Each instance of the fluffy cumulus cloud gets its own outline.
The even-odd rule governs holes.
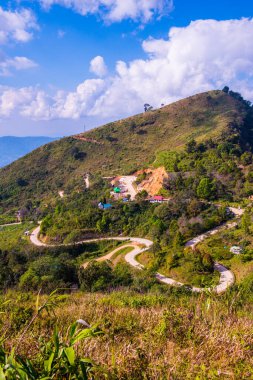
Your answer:
[[[253,20],[249,19],[219,21],[211,20],[201,20],[193,22],[185,28],[174,28],[170,29],[167,40],[159,40],[149,39],[143,42],[143,48],[147,55],[146,59],[135,60],[128,63],[121,61],[117,62],[114,75],[101,78],[86,80],[82,83],[72,92],[59,91],[51,97],[40,89],[26,88],[18,90],[4,88],[0,89],[0,117],[11,115],[15,110],[24,116],[35,119],[79,118],[92,116],[101,122],[107,118],[114,119],[141,111],[144,103],[148,102],[154,106],[158,106],[162,103],[168,103],[199,92],[223,87],[228,84],[233,90],[241,92],[248,100],[253,100]]]
[[[84,115],[88,115],[98,97],[99,98],[105,89],[105,82],[101,79],[91,79],[83,82],[72,92],[58,91],[55,95],[50,96],[44,91],[39,88],[30,87],[26,87],[18,89],[0,86],[0,117],[9,117],[14,113],[19,113],[19,115],[35,120],[69,119],[77,119]]]
[[[16,10],[17,11],[4,10],[0,5],[0,44],[7,43],[10,39],[19,42],[26,42],[30,40],[33,35],[33,31],[38,28],[34,14],[30,10],[26,9]]]
[[[16,10],[17,11],[6,10],[0,6],[0,46],[8,44],[9,42],[22,43],[27,42],[32,39],[34,30],[38,29],[35,16],[30,10],[26,9]],[[11,57],[13,58],[8,57],[0,50],[0,76],[7,76],[11,75],[13,71],[18,70],[24,70],[28,69],[33,68],[37,66],[35,62],[25,57],[21,56]]]
[[[17,89],[13,88],[9,88],[4,86],[0,86],[0,117],[8,117],[14,112],[19,111],[20,106],[22,110],[23,109],[25,105],[32,101],[35,95],[35,91],[34,89],[30,87]]]
[[[107,71],[107,67],[105,63],[104,58],[101,56],[97,56],[93,58],[90,63],[90,72],[91,72],[96,75],[100,77],[102,77],[106,75]]]
[[[17,56],[13,58],[3,58],[2,60],[0,56],[0,76],[10,76],[13,70],[17,70],[17,71],[21,70],[25,70],[36,67],[37,65],[35,62],[25,57],[21,57]]]
[[[93,14],[100,14],[103,19],[112,22],[118,22],[124,19],[140,20],[143,22],[149,21],[152,17],[167,14],[173,9],[173,0],[39,0],[43,7],[47,9],[56,4],[62,6],[72,9],[82,15]]]

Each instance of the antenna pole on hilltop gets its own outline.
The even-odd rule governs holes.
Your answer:
[[[85,134],[86,129],[86,125],[84,123],[83,130]]]

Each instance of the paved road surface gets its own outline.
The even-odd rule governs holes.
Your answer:
[[[128,190],[126,194],[130,194],[131,200],[134,200],[136,196],[137,192],[132,183],[136,181],[136,176],[123,176],[125,177],[121,177],[121,183],[126,186],[126,187]]]
[[[223,224],[211,230],[192,239],[186,243],[186,247],[190,247],[194,250],[195,246],[204,240],[212,235],[216,234],[222,230],[226,229],[230,229],[235,227],[237,226],[237,222],[233,221],[229,221],[229,222]],[[244,209],[232,207],[228,207],[229,210],[237,217],[239,217],[243,215],[244,211]]]
[[[137,269],[144,269],[144,266],[137,261],[136,258],[139,254],[149,249],[153,244],[153,242],[147,239],[135,237],[111,237],[107,238],[85,240],[74,244],[82,244],[94,241],[111,240],[125,241],[129,241],[132,243],[119,247],[120,250],[126,246],[133,246],[133,250],[126,254],[125,258],[126,262]],[[191,290],[194,292],[201,292],[209,290],[218,293],[222,293],[230,286],[234,283],[234,277],[233,273],[219,263],[215,263],[215,268],[220,274],[220,280],[218,285],[212,289],[192,287]],[[154,276],[161,282],[169,285],[178,286],[182,286],[185,284],[182,283],[167,277],[159,273]],[[41,242],[38,237],[40,230],[40,226],[38,226],[33,232],[30,237],[31,243],[37,246],[51,246]],[[100,258],[99,257],[99,261],[108,260],[112,257],[116,250]],[[66,245],[62,244],[62,246],[73,245],[73,244],[68,244]],[[194,246],[196,245],[194,242]]]
[[[116,253],[120,251],[125,248],[130,247],[134,248],[134,244],[124,244],[124,246],[121,246],[115,249],[109,253],[104,256],[94,259],[94,260],[98,262],[102,262],[108,260],[110,260],[114,255]],[[88,266],[89,262],[89,261],[82,265],[83,268],[86,268]]]
[[[0,227],[6,227],[15,225],[19,225],[22,223],[20,222],[14,222],[16,223],[12,223],[0,225]]]

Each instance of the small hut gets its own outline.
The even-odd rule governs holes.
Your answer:
[[[118,187],[114,187],[114,193],[118,194],[121,193],[121,189]]]

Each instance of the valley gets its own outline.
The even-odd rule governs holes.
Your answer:
[[[77,365],[87,363],[82,368],[88,379],[180,379],[250,379],[253,374],[251,342],[252,335],[253,237],[253,154],[253,107],[236,93],[216,90],[204,93],[71,137],[64,138],[41,147],[6,167],[0,170],[0,314],[1,356],[10,362],[11,348],[15,348],[15,371],[33,371],[34,377],[30,374],[23,379],[37,379],[42,374],[52,379],[52,370],[62,360],[68,371],[76,371]],[[60,359],[55,356],[60,346],[65,353]],[[54,367],[47,367],[50,356]],[[67,355],[77,353],[74,361]]]

